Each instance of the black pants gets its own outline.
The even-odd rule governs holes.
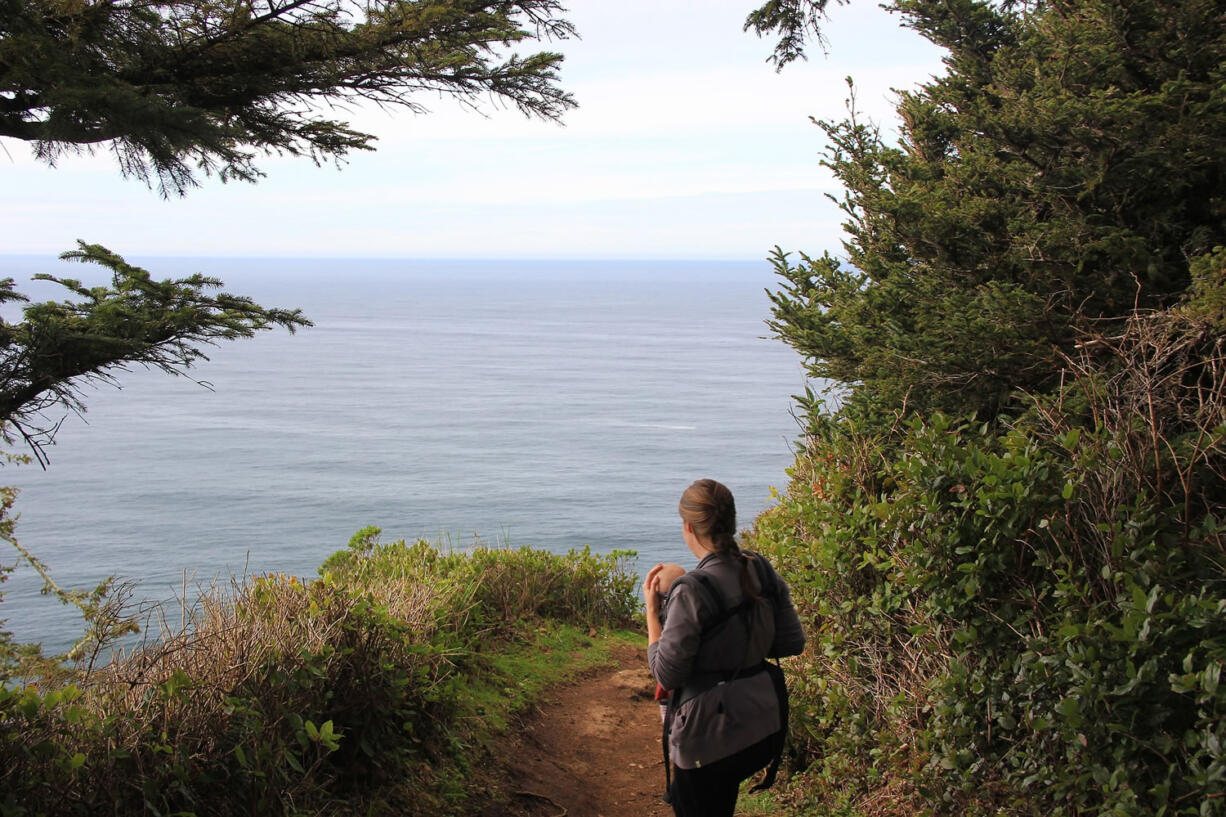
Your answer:
[[[780,738],[775,734],[729,757],[708,765],[693,769],[682,769],[674,765],[670,799],[676,817],[733,817],[740,784],[756,772],[766,767],[777,753]]]

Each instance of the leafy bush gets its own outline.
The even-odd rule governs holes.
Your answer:
[[[589,545],[562,555],[527,547],[516,549],[478,547],[469,552],[444,552],[427,542],[378,544],[379,528],[365,528],[351,539],[349,550],[333,554],[319,569],[324,577],[375,587],[387,581],[427,583],[453,612],[462,610],[453,623],[453,629],[512,624],[522,620],[542,617],[595,626],[614,626],[632,623],[638,611],[637,577],[625,568],[634,551],[616,550],[607,555],[592,554]]]
[[[228,815],[235,814],[356,813],[376,799],[405,814],[438,814],[440,790],[450,785],[442,770],[462,751],[456,714],[465,681],[488,670],[489,653],[517,638],[523,623],[545,618],[586,627],[625,624],[634,611],[634,577],[623,569],[625,553],[602,557],[581,550],[562,556],[527,550],[447,554],[425,543],[376,545],[377,530],[356,536],[351,549],[330,558],[320,580],[306,582],[278,574],[236,585],[228,599],[216,593],[201,599],[188,629],[125,656],[69,685],[0,688],[0,815],[127,813]],[[528,591],[507,592],[510,582],[522,582]]]
[[[1132,320],[1126,336],[1101,340],[1115,358],[1110,366],[1070,360],[1065,388],[1048,397],[1031,397],[1033,409],[1006,429],[936,414],[870,434],[846,416],[814,420],[818,432],[797,460],[786,497],[758,520],[751,543],[778,562],[816,642],[793,672],[795,731],[803,774],[793,802],[855,813],[1198,815],[1226,813],[1226,689],[1219,684],[1226,653],[1226,484],[1226,364],[1220,332],[1189,306]]]

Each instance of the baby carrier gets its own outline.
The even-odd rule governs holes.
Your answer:
[[[773,751],[764,780],[750,790],[754,792],[770,788],[775,782],[787,734],[789,717],[789,699],[783,672],[776,657],[774,665],[766,660],[747,668],[742,667],[725,674],[710,673],[693,678],[683,687],[670,692],[664,718],[662,742],[666,777],[665,802],[670,801],[671,777],[670,734],[676,710],[683,703],[721,684],[765,672],[771,677],[778,701],[781,726],[779,731],[769,737]],[[684,574],[675,581],[674,586],[684,582],[706,597],[715,613],[701,622],[700,642],[719,632],[733,619],[739,619],[746,629],[747,639],[751,638],[752,612],[761,599],[770,599],[777,608],[780,594],[776,578],[761,558],[749,558],[746,563],[754,565],[761,588],[761,595],[758,599],[744,598],[740,604],[730,608],[715,582],[701,570]]]

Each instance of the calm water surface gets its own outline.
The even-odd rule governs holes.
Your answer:
[[[90,586],[111,573],[138,580],[143,598],[171,598],[180,587],[246,573],[283,571],[308,577],[361,526],[378,525],[385,540],[420,537],[467,548],[476,541],[562,550],[589,544],[596,550],[635,549],[640,571],[661,558],[684,562],[675,501],[692,479],[708,475],[726,482],[736,494],[742,526],[769,503],[770,485],[784,486],[797,429],[790,396],[804,390],[803,372],[794,351],[765,335],[772,278],[766,262],[543,262],[212,260],[142,260],[159,278],[202,270],[265,305],[302,307],[316,325],[293,336],[280,330],[219,347],[191,374],[211,387],[139,369],[121,375],[122,390],[106,387],[86,391],[87,415],[66,418],[45,473],[34,466],[7,469],[4,483],[20,486],[18,538],[49,564],[61,585]],[[29,569],[6,582],[0,615],[17,637],[60,649],[76,634],[73,612],[40,597]],[[29,272],[48,271],[101,284],[103,271],[41,259],[0,258],[0,273],[23,280]],[[60,297],[58,290],[19,286],[35,297]]]

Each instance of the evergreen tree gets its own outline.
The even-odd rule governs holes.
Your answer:
[[[317,162],[342,158],[349,150],[370,149],[372,138],[319,111],[359,101],[422,112],[422,95],[452,96],[475,108],[485,98],[552,120],[575,103],[556,83],[561,55],[544,51],[521,57],[511,50],[530,38],[566,37],[573,31],[556,0],[378,0],[366,4],[344,0],[114,0],[0,0],[0,135],[33,142],[38,157],[52,164],[66,151],[89,149],[105,142],[114,153],[123,172],[158,184],[163,193],[184,193],[201,172],[250,181],[261,175],[253,162],[258,154],[306,155]]]
[[[44,302],[28,305],[20,322],[6,323],[0,318],[0,427],[9,426],[26,438],[38,456],[65,410],[83,411],[79,388],[87,382],[115,382],[115,373],[136,364],[178,374],[205,356],[202,345],[251,336],[257,331],[282,326],[291,331],[311,323],[298,311],[262,307],[245,297],[209,292],[222,286],[220,281],[197,274],[182,279],[155,281],[147,271],[129,264],[103,247],[81,243],[78,250],[61,255],[63,259],[102,265],[112,273],[112,286],[85,287],[78,280],[41,275],[35,277],[65,286],[74,299],[61,302]],[[12,279],[0,280],[0,301],[26,300],[14,290]]]
[[[785,286],[775,295],[775,331],[807,358],[812,375],[854,385],[851,402],[885,409],[928,408],[993,415],[1006,407],[1015,389],[1042,391],[1058,383],[1062,357],[1093,333],[1109,332],[1136,309],[1167,307],[1189,288],[1192,263],[1226,241],[1226,32],[1219,4],[1210,0],[1047,0],[1002,4],[971,0],[901,0],[893,5],[909,25],[946,50],[948,73],[900,96],[901,140],[893,146],[853,112],[846,121],[822,124],[832,143],[826,161],[847,190],[841,205],[847,216],[846,265],[829,254],[791,264],[781,252],[774,260]],[[775,57],[782,63],[796,57],[805,26],[816,26],[825,2],[769,3],[749,23],[786,34]]]

